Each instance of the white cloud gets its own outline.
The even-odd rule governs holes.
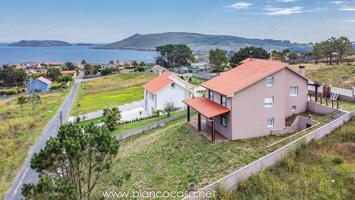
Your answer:
[[[236,9],[246,9],[250,8],[253,4],[248,2],[238,2],[231,5],[225,7]]]
[[[294,14],[303,13],[304,11],[303,7],[297,6],[285,8],[279,8],[268,6],[264,9],[268,12],[264,13],[267,15],[289,15]]]
[[[355,7],[345,6],[339,9],[341,11],[355,11]]]
[[[275,2],[288,3],[292,2],[296,2],[298,0],[275,0]]]
[[[330,3],[337,5],[341,5],[345,3],[345,1],[331,1]]]
[[[342,22],[355,23],[355,19],[345,19],[340,21],[342,21]]]

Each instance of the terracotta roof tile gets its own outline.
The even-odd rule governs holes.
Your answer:
[[[202,86],[206,88],[217,92],[227,96],[232,96],[236,93],[261,80],[272,74],[281,70],[289,66],[287,63],[283,63],[279,61],[258,59],[247,59],[242,61],[240,65],[208,81],[203,83]]]
[[[154,94],[158,92],[165,87],[173,82],[174,81],[168,78],[173,74],[170,72],[165,72],[150,81],[144,85],[143,84],[143,88],[149,91],[149,92]]]
[[[229,109],[219,104],[204,97],[200,98],[196,98],[184,100],[184,104],[185,103],[190,106],[197,111],[206,117],[209,118],[221,115],[230,111]]]
[[[53,82],[49,80],[41,76],[42,77],[40,77],[35,80],[39,80],[49,85]]]

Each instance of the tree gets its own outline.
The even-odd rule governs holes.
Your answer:
[[[238,65],[239,63],[247,58],[251,57],[253,58],[268,59],[270,58],[270,54],[264,49],[260,47],[261,48],[251,46],[249,47],[242,48],[231,57],[230,62],[232,67],[234,67]]]
[[[53,81],[58,81],[61,77],[62,76],[61,71],[59,68],[49,68],[47,72],[46,77],[52,80]]]
[[[85,59],[84,58],[81,62],[81,65],[86,65],[87,63]]]
[[[350,40],[348,38],[344,37],[338,37],[334,42],[335,49],[338,54],[339,57],[338,62],[342,62],[343,56],[352,52],[352,44]]]
[[[191,49],[186,45],[179,45],[167,44],[169,45],[165,45],[157,47],[156,46],[156,51],[158,51],[160,55],[161,56],[158,56],[156,60],[156,64],[163,66],[167,68],[182,66],[190,64],[191,60],[192,60],[193,56]]]
[[[320,60],[320,59],[325,57],[326,55],[325,45],[324,42],[318,42],[320,43],[316,43],[312,45],[312,51],[315,58],[316,65],[317,63],[318,65],[318,60]]]
[[[107,131],[93,124],[84,127],[74,124],[65,124],[60,127],[57,137],[51,138],[47,141],[46,146],[32,157],[30,167],[40,174],[40,180],[36,183],[24,184],[22,191],[23,196],[28,199],[77,199],[81,200],[86,199],[90,200],[92,197],[92,192],[99,178],[105,173],[110,171],[112,164],[112,158],[117,154],[119,146],[117,140]]]
[[[10,65],[4,65],[2,69],[0,71],[0,83],[1,85],[6,87],[23,86],[27,77],[27,75],[24,69],[16,69],[16,66]]]
[[[167,102],[164,106],[164,112],[168,114],[167,115],[169,118],[171,114],[175,109],[175,107],[173,102]]]
[[[209,55],[209,62],[211,65],[211,66],[215,68],[217,72],[223,71],[223,70],[228,62],[228,58],[226,52],[226,51],[220,49],[216,49],[214,50],[210,50]]]
[[[21,112],[23,112],[23,106],[26,102],[27,104],[27,98],[24,96],[21,96],[17,97],[17,102],[20,106],[21,108]]]
[[[121,115],[120,110],[116,107],[112,108],[103,109],[105,110],[103,112],[105,128],[111,131],[115,130],[119,124],[120,118],[121,120]]]
[[[67,70],[72,71],[77,70],[77,66],[76,66],[71,62],[66,62],[63,67],[63,70]]]

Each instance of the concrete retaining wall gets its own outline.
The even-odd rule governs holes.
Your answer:
[[[304,144],[309,142],[312,140],[317,140],[323,138],[323,137],[350,120],[351,116],[355,116],[355,110],[351,113],[346,113],[338,118],[309,133],[308,134],[297,139],[267,155],[247,165],[232,173],[201,189],[201,191],[212,191],[216,189],[219,185],[230,191],[238,187],[239,182],[247,180],[250,176],[258,174],[261,171],[273,166],[277,163],[284,159],[288,156],[290,152],[293,152],[299,148]],[[189,196],[183,199],[196,199],[196,198]]]
[[[121,133],[116,136],[116,139],[120,141],[126,139],[126,138],[134,136],[144,132],[158,127],[164,125],[164,124],[181,118],[186,116],[187,114],[185,113],[183,114],[182,114],[167,118],[153,123],[146,126],[129,131]]]
[[[317,103],[308,101],[307,104],[307,110],[308,110],[314,113],[325,114],[326,114],[326,115],[331,113],[335,111],[336,111],[336,109],[329,107],[327,107]]]

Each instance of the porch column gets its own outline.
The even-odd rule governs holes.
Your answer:
[[[211,126],[212,124],[212,142],[216,141],[215,140],[215,126],[214,119],[212,119],[211,124],[212,122]]]
[[[187,120],[189,123],[190,119],[190,106],[187,106]]]
[[[201,131],[201,115],[202,114],[198,113],[198,130]]]

